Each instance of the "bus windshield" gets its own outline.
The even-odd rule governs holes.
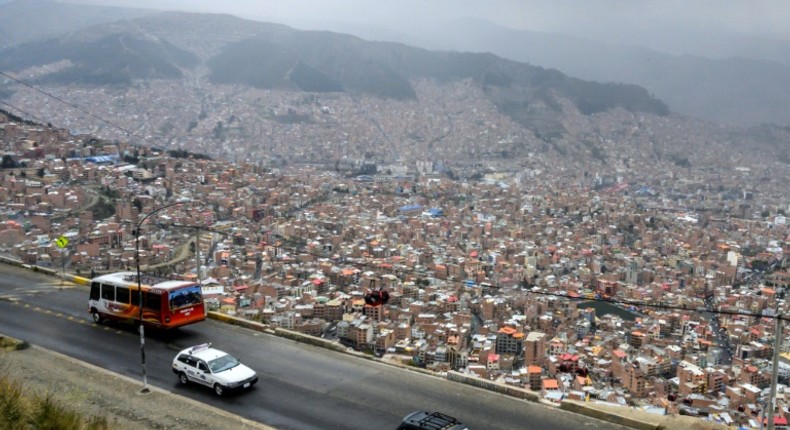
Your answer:
[[[169,301],[170,309],[173,310],[184,308],[202,303],[202,298],[200,286],[195,285],[169,292]]]

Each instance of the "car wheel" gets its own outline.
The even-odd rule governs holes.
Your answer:
[[[181,383],[181,384],[185,385],[188,383],[188,379],[186,374],[182,372],[181,372],[178,374],[179,380]]]
[[[99,312],[95,311],[93,311],[92,314],[92,318],[93,322],[98,324],[102,322],[103,321],[103,317],[102,316]]]
[[[214,386],[214,390],[215,392],[218,396],[222,396],[224,393],[224,388],[219,384],[215,384]]]

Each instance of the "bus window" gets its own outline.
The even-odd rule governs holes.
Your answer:
[[[130,296],[130,292],[128,288],[124,287],[116,287],[116,302],[125,304],[129,304]]]
[[[112,285],[103,284],[101,290],[101,297],[106,300],[113,301],[115,300],[115,287]]]
[[[173,291],[170,292],[169,299],[169,303],[171,310],[175,310],[195,305],[201,304],[202,300],[201,291],[198,285],[193,286]]]
[[[161,309],[161,295],[144,292],[143,294],[144,300],[144,308],[149,310],[160,311]]]
[[[100,300],[100,292],[101,284],[98,282],[92,282],[91,285],[89,300]]]

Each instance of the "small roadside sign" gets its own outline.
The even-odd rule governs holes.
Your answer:
[[[68,245],[69,241],[65,236],[59,236],[55,241],[56,245],[60,248],[64,248]]]

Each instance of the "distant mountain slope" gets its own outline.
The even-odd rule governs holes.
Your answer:
[[[585,116],[619,107],[628,111],[665,115],[669,113],[667,106],[644,89],[633,85],[590,82],[568,77],[560,72],[503,59],[491,54],[430,51],[395,43],[365,41],[353,36],[329,32],[301,31],[282,26],[248,21],[224,15],[177,13],[162,14],[88,28],[59,40],[30,43],[4,52],[0,59],[0,69],[16,71],[66,60],[70,63],[38,79],[60,83],[124,84],[136,79],[167,79],[181,77],[181,69],[190,68],[195,71],[200,59],[206,59],[211,82],[314,92],[350,92],[394,99],[415,99],[416,95],[410,79],[425,78],[446,82],[468,79],[485,90],[487,96],[501,111],[546,139],[559,138],[565,131],[560,124],[563,113],[562,100],[568,100]]]
[[[181,77],[181,67],[192,67],[198,64],[197,56],[174,46],[165,40],[152,40],[134,32],[105,34],[98,32],[87,37],[84,33],[63,38],[25,44],[5,51],[0,58],[0,69],[10,71],[18,71],[31,67],[63,62],[69,63],[55,68],[52,72],[38,78],[37,81],[50,82],[62,84],[75,83],[94,85],[121,84],[128,84],[135,79],[168,79]]]
[[[790,65],[774,61],[747,58],[713,59],[688,55],[680,56],[665,54],[641,47],[606,44],[562,35],[508,29],[488,22],[469,19],[435,27],[431,46],[440,49],[465,49],[470,51],[491,52],[502,57],[558,69],[573,76],[594,81],[631,83],[643,87],[668,104],[673,111],[703,119],[735,125],[750,125],[762,123],[790,124]]]
[[[666,105],[642,88],[632,85],[590,82],[570,78],[559,72],[499,58],[490,54],[429,51],[395,43],[365,41],[352,36],[328,32],[293,31],[259,35],[230,45],[209,61],[212,82],[243,84],[264,88],[306,88],[306,80],[294,81],[294,70],[307,70],[312,78],[312,91],[350,91],[397,99],[412,99],[416,96],[409,79],[428,78],[442,82],[469,79],[482,87],[501,111],[520,123],[533,128],[546,128],[541,134],[549,138],[563,132],[551,118],[562,115],[560,99],[570,100],[582,114],[591,114],[621,107],[628,111],[667,115],[669,111]]]
[[[0,50],[32,41],[49,38],[61,34],[81,29],[93,25],[144,16],[153,12],[146,10],[115,7],[108,7],[61,3],[49,0],[16,0],[0,2]]]

